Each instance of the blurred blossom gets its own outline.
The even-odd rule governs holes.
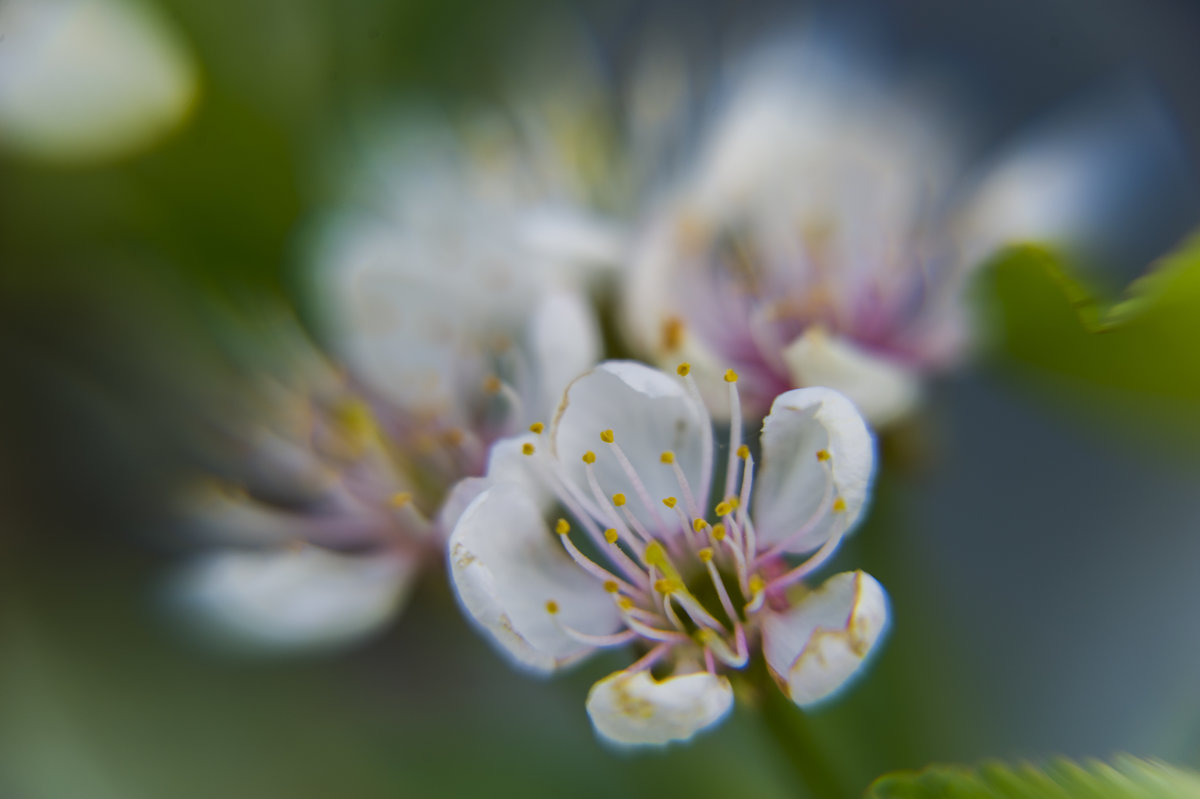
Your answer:
[[[794,386],[828,385],[849,395],[873,424],[883,427],[907,415],[919,402],[923,379],[962,360],[971,334],[963,290],[972,271],[1000,245],[1013,239],[1031,238],[1073,248],[1098,227],[1089,223],[1122,187],[1107,179],[1114,165],[1127,161],[1130,140],[1112,136],[1093,116],[1088,125],[1052,126],[995,159],[973,166],[964,156],[963,127],[927,94],[854,68],[848,56],[793,40],[789,47],[764,48],[739,64],[689,167],[679,173],[636,245],[625,291],[624,318],[629,335],[642,352],[661,364],[687,357],[701,374],[713,374],[732,363],[743,376],[748,417],[762,415],[774,395]]]
[[[158,10],[142,0],[10,0],[0,7],[0,146],[18,153],[48,160],[72,162],[116,157],[140,149],[179,124],[191,109],[198,91],[197,67],[180,35]]]
[[[715,443],[710,416],[685,363],[677,378],[632,361],[607,361],[569,384],[549,429],[536,422],[528,435],[501,444],[527,457],[498,459],[485,477],[466,482],[477,495],[461,515],[450,538],[450,569],[459,600],[472,618],[517,665],[546,674],[576,662],[600,648],[634,645],[642,654],[634,664],[597,682],[589,694],[586,708],[599,735],[612,742],[633,745],[684,740],[724,718],[734,697],[724,671],[745,669],[758,642],[773,676],[793,702],[805,707],[831,696],[857,671],[882,634],[888,615],[885,593],[875,580],[861,571],[835,574],[814,590],[801,582],[826,562],[863,513],[874,468],[874,444],[862,418],[846,397],[825,388],[797,389],[777,397],[762,427],[761,451],[765,466],[758,475],[740,423],[732,424],[721,500],[712,508]],[[552,535],[543,515],[553,500],[571,517],[558,519]],[[737,374],[725,373],[730,405],[738,408]],[[787,563],[790,556],[807,556],[798,566]],[[580,546],[574,524],[585,532]]]
[[[441,546],[432,517],[438,506],[427,498],[426,486],[443,473],[458,471],[438,456],[436,441],[423,442],[423,448],[402,449],[395,442],[422,433],[398,427],[403,421],[372,405],[289,324],[274,331],[276,362],[256,375],[257,425],[244,419],[223,432],[233,440],[242,469],[238,480],[202,480],[182,502],[190,531],[207,545],[208,552],[195,558],[175,585],[174,599],[209,638],[241,649],[294,649],[342,645],[378,628],[400,608],[422,563],[438,557]]]

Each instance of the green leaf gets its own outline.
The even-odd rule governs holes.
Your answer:
[[[1000,763],[987,763],[976,768],[956,766],[933,766],[917,772],[898,772],[881,777],[868,790],[865,799],[1195,799],[1200,796],[1200,775],[1178,769],[1157,761],[1149,761],[1122,754],[1110,764],[1097,761],[1077,762],[1059,759],[1040,769],[1030,764],[1008,765]]]
[[[1109,304],[1072,274],[1058,256],[1045,249],[1027,245],[1010,248],[993,261],[983,275],[984,300],[995,350],[1006,362],[1088,410],[1129,412],[1152,424],[1183,425],[1200,437],[1200,280],[1200,239],[1199,235],[1153,267],[1146,276],[1130,285],[1125,299]]]

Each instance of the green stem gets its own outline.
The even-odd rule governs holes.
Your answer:
[[[784,761],[814,799],[853,799],[851,794],[823,753],[806,715],[787,699],[767,676],[765,683],[758,681],[760,714],[770,738],[774,741]]]

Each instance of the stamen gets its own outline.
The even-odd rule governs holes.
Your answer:
[[[625,498],[623,494],[614,494],[610,503],[599,484],[595,471],[590,461],[585,460],[586,466],[585,472],[589,487],[599,507],[607,511],[607,515],[614,526],[605,531],[604,538],[610,544],[615,544],[617,539],[609,537],[609,530],[612,530],[614,536],[619,536],[624,539],[628,546],[640,557],[642,546],[641,542],[630,532],[616,508],[625,505]]]
[[[531,443],[527,442],[522,445],[522,453],[527,456],[532,456],[535,452],[535,446]]]
[[[749,578],[748,587],[751,598],[745,605],[745,613],[748,616],[760,610],[765,603],[766,593],[766,584],[762,576],[756,573]]]
[[[614,442],[611,429],[601,434],[602,439],[609,443],[612,451],[626,475],[631,485],[647,509],[658,528],[663,526],[663,521],[656,508],[644,484],[640,479],[634,467],[619,445]],[[604,434],[608,435],[607,440]]]
[[[737,622],[738,616],[722,579],[712,558],[713,550],[707,548],[701,551],[701,560],[704,562],[725,613],[733,623]],[[708,557],[703,556],[707,551]]]
[[[533,422],[529,427],[529,431],[535,434],[540,435],[544,431],[545,427],[542,422]]]
[[[739,456],[743,439],[743,425],[740,401],[740,396],[737,386],[738,375],[730,368],[725,374],[724,378],[729,386],[730,410],[730,430],[729,449],[724,496],[733,495],[738,476]]]
[[[645,670],[650,668],[654,665],[665,655],[670,651],[670,646],[665,643],[655,645],[643,656],[625,669],[626,673],[632,673]]]
[[[556,617],[555,621],[558,627],[571,638],[581,643],[599,648],[606,648],[624,645],[630,643],[638,637],[638,633],[632,629],[627,629],[611,635],[596,635],[583,633],[574,629]]]
[[[732,668],[743,668],[748,660],[734,652],[722,638],[711,629],[702,629],[697,632],[697,637],[706,650],[711,652],[724,664]]]
[[[820,567],[831,557],[843,538],[846,529],[844,525],[842,530],[831,536],[808,560],[789,571],[771,580],[767,587],[770,591],[788,586],[800,580]]]
[[[582,457],[582,461],[586,464],[590,465],[595,463],[596,459],[595,453],[591,451],[586,451]]]
[[[625,593],[632,593],[644,595],[644,589],[640,587],[621,579],[592,560],[575,546],[568,533],[560,533],[560,539],[568,554],[576,564],[589,574],[607,585],[614,582]],[[640,571],[634,573],[640,574]]]
[[[752,519],[749,514],[750,501],[755,465],[754,459],[748,452],[742,457],[744,463],[740,496],[737,501],[738,517],[738,523],[744,532],[744,549],[747,561],[753,560],[757,549],[756,532]],[[747,449],[744,445],[741,449]]]
[[[661,459],[663,463],[670,464],[674,472],[686,505],[688,512],[694,515],[700,515],[700,507],[692,491],[688,480],[680,465],[676,461],[673,453],[669,452],[664,452]],[[669,460],[667,458],[668,454],[671,456]]]
[[[711,415],[694,379],[690,374],[691,368],[687,362],[680,364],[677,368],[677,373],[683,380],[690,397],[702,414],[701,459],[700,478],[702,482],[697,496],[707,499],[711,489],[713,465],[713,424]]]

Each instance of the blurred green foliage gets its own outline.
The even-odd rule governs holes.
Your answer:
[[[996,258],[985,272],[982,283],[983,299],[993,346],[1005,363],[1046,388],[1055,389],[1074,411],[1135,432],[1152,434],[1179,445],[1194,446],[1200,438],[1200,358],[1195,347],[1200,340],[1200,237],[1195,237],[1157,264],[1129,288],[1125,298],[1109,303],[1057,254],[1035,246],[1012,247]]]
[[[888,775],[876,782],[867,794],[867,799],[1193,799],[1200,796],[1200,776],[1156,762],[1123,756],[1115,759],[1111,765],[1095,761],[1081,764],[1065,760],[1056,761],[1044,768],[1027,765],[986,764],[976,769],[948,766],[935,766],[918,772]]]

